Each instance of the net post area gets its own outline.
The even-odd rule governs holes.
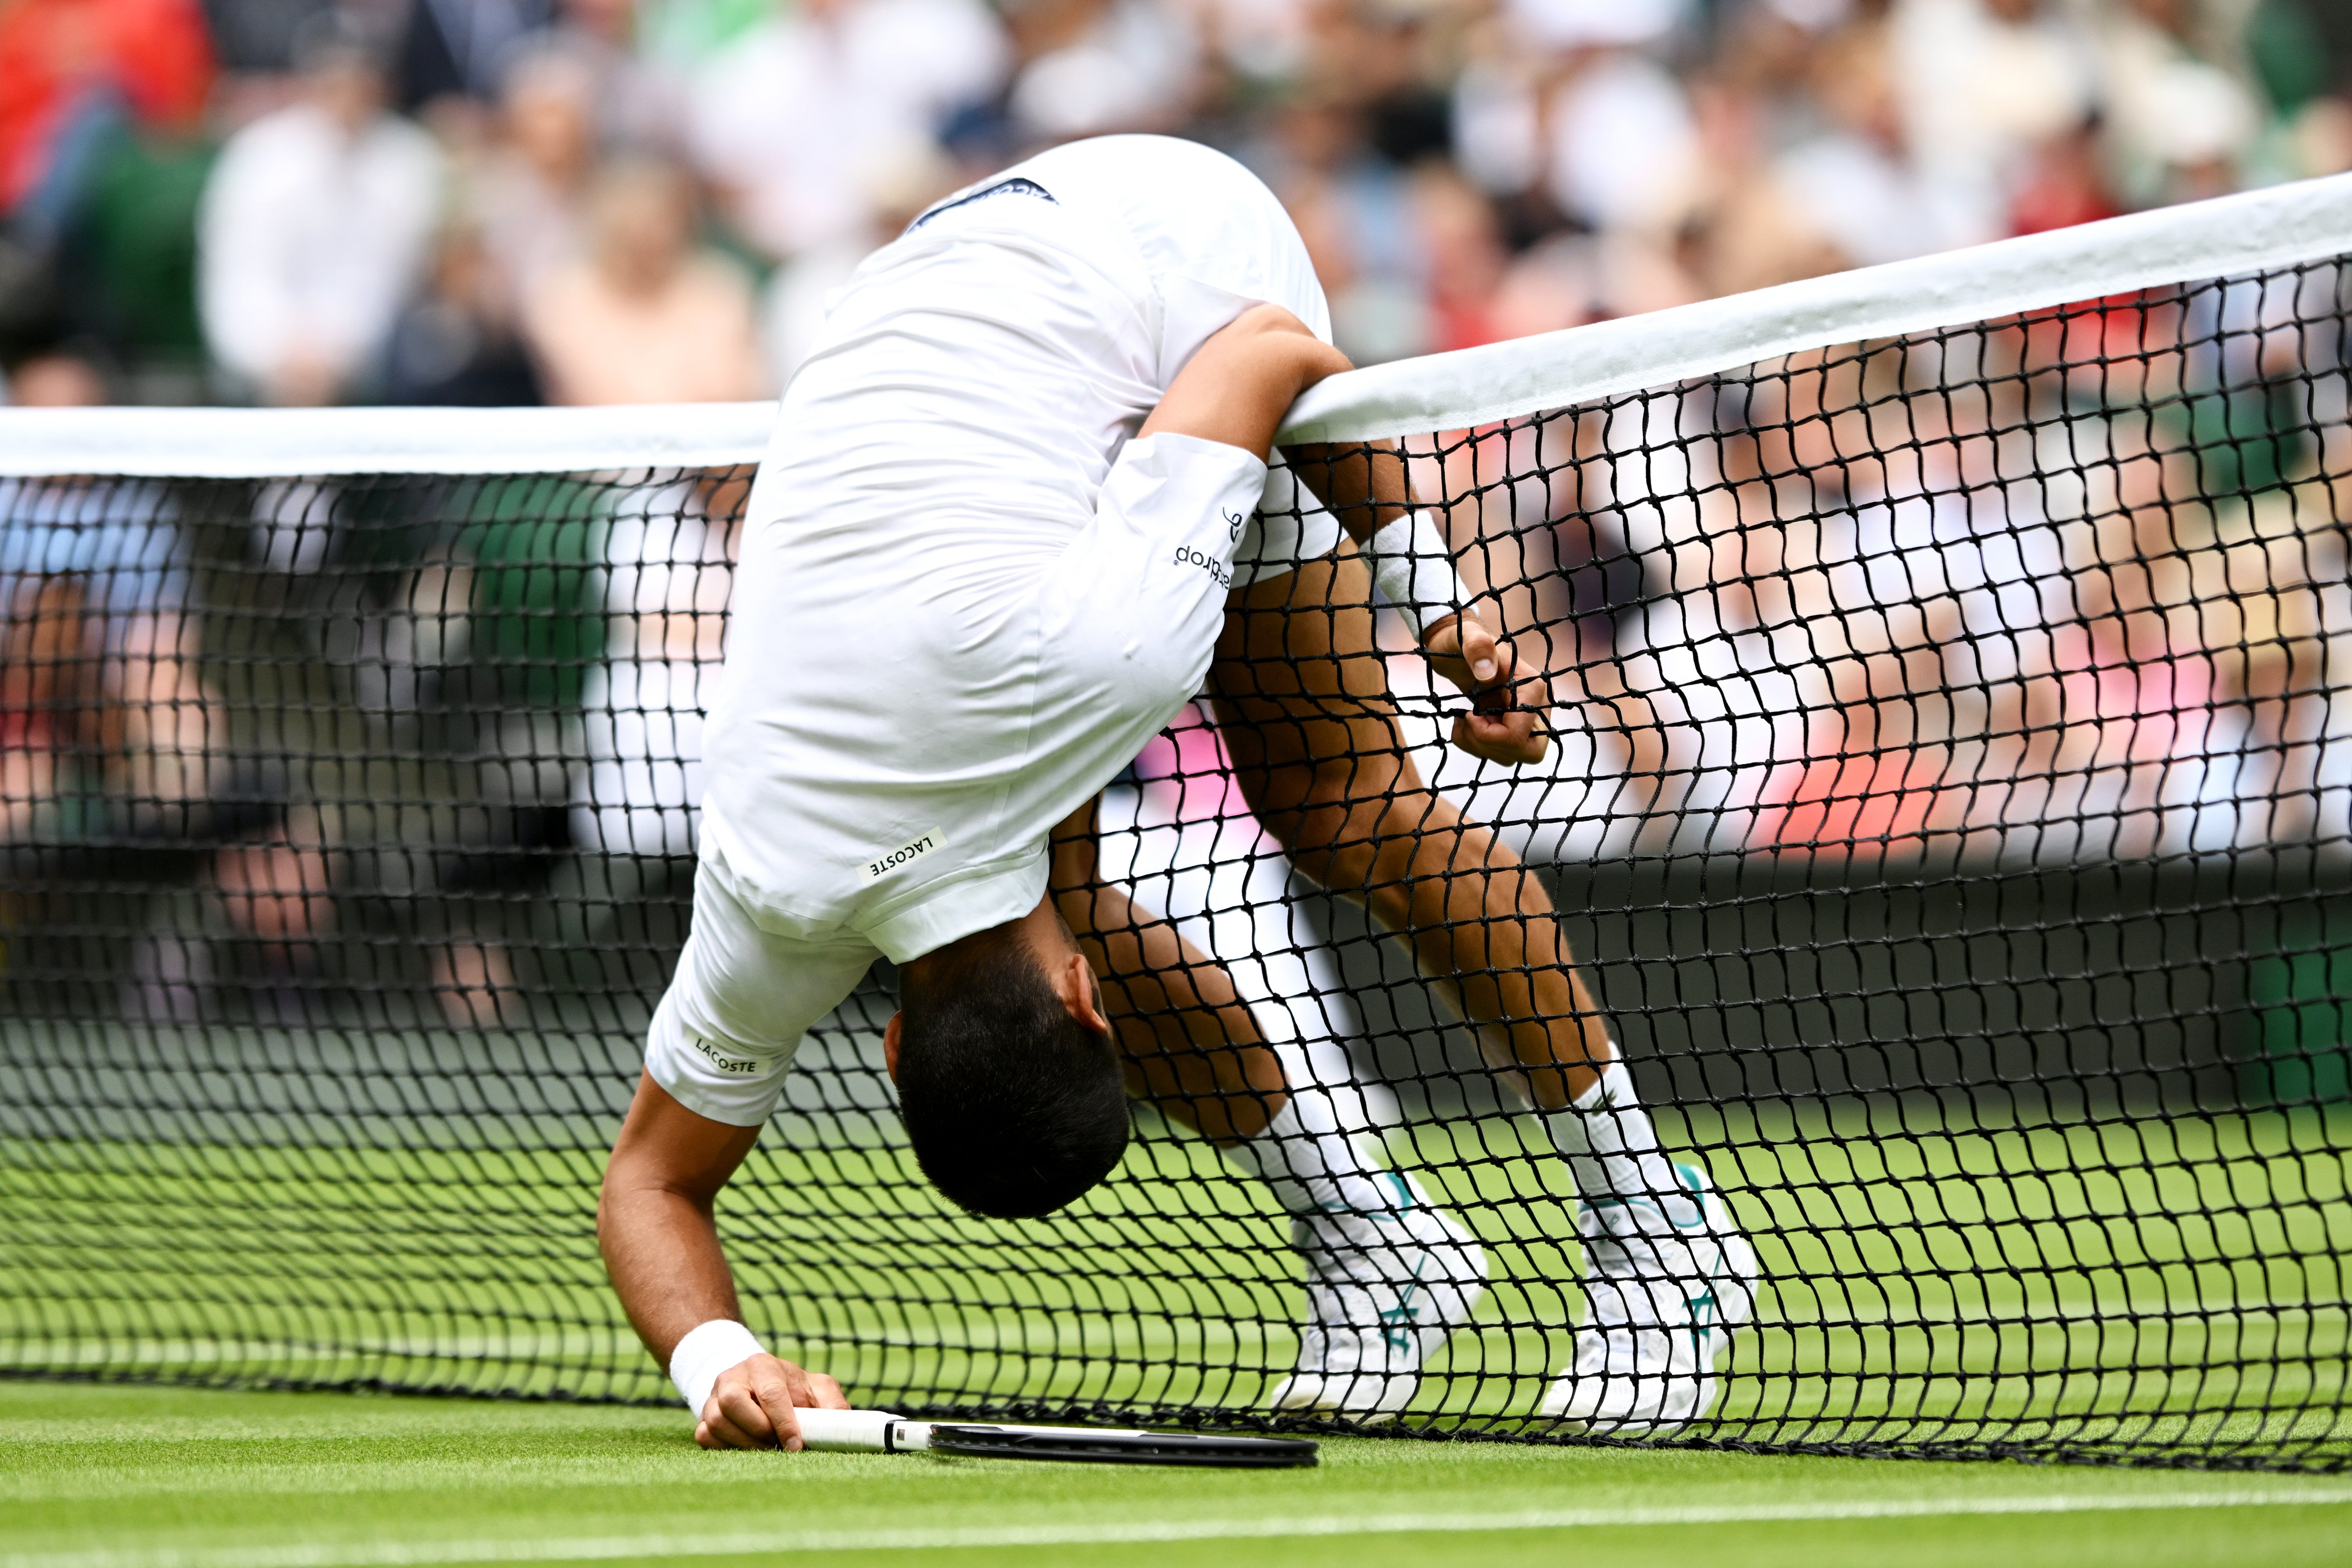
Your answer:
[[[1351,455],[1401,465],[1478,612],[1552,688],[1547,755],[1513,768],[1448,748],[1454,695],[1347,549],[1257,591],[1246,648],[1102,796],[1092,844],[1106,988],[1164,1071],[1116,1177],[1050,1219],[982,1223],[939,1200],[908,1156],[878,1050],[895,985],[885,966],[806,1040],[776,1118],[719,1207],[754,1330],[871,1406],[925,1416],[2323,1469],[2345,1465],[2352,1109],[2351,200],[2339,182],[2077,234],[2068,250],[1945,256],[1914,298],[1884,269],[1656,319],[1657,375],[1625,365],[1626,324],[1345,377],[1315,402],[1296,505],[1311,511]],[[568,415],[373,416],[356,456],[336,416],[139,413],[1,426],[0,765],[0,1373],[641,1401],[669,1397],[604,1283],[592,1229],[597,1177],[689,915],[705,722],[765,410],[571,423]],[[1465,377],[1515,401],[1444,406]]]

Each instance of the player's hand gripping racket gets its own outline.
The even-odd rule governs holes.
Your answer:
[[[814,1451],[904,1452],[930,1451],[971,1457],[1236,1468],[1287,1468],[1317,1465],[1318,1444],[1307,1439],[1001,1424],[917,1421],[882,1411],[797,1408],[794,1412],[805,1448]]]

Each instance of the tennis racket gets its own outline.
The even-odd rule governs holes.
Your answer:
[[[969,1457],[1228,1468],[1294,1468],[1318,1464],[1318,1444],[1307,1439],[1080,1427],[916,1421],[885,1411],[798,1409],[794,1412],[805,1448],[814,1451],[899,1452],[932,1451]]]
[[[1309,1468],[1318,1463],[1317,1443],[1307,1439],[1071,1427],[944,1423],[932,1425],[929,1441],[930,1450],[971,1457],[1230,1468]]]

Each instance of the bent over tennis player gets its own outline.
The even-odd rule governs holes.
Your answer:
[[[1425,1356],[1467,1317],[1484,1283],[1479,1250],[1403,1176],[1366,1168],[1319,1092],[1294,1091],[1248,1023],[1174,1048],[1133,1026],[1159,999],[1208,1019],[1246,1019],[1214,962],[1166,938],[1134,968],[1109,947],[1142,924],[1093,873],[1090,802],[1210,676],[1252,802],[1303,869],[1414,928],[1415,947],[1547,1117],[1582,1195],[1591,1320],[1545,1408],[1591,1431],[1658,1431],[1702,1413],[1726,1336],[1746,1316],[1754,1260],[1697,1167],[1665,1159],[1532,875],[1412,778],[1360,671],[1375,666],[1360,565],[1414,624],[1435,670],[1472,695],[1454,743],[1490,761],[1538,759],[1547,690],[1471,612],[1391,454],[1292,451],[1292,462],[1329,508],[1265,507],[1272,437],[1298,392],[1346,366],[1302,244],[1274,196],[1235,162],[1192,143],[1129,135],[1064,146],[934,208],[858,269],[792,386],[748,510],[726,664],[706,736],[708,778],[691,935],[649,1031],[644,1076],[607,1166],[598,1234],[617,1294],[714,1446],[799,1446],[793,1406],[845,1405],[835,1381],[770,1355],[744,1326],[711,1207],[772,1112],[799,1040],[886,955],[898,966],[902,1002],[884,1039],[913,1152],[940,1191],[973,1213],[1009,1218],[1052,1213],[1098,1183],[1125,1150],[1129,1074],[1268,1177],[1306,1257],[1311,1320],[1277,1407],[1385,1415],[1409,1397]],[[1268,682],[1250,670],[1303,657],[1328,672]]]

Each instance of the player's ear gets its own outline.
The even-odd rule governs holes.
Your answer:
[[[1108,1034],[1111,1027],[1101,1011],[1099,993],[1091,967],[1082,953],[1071,952],[1053,972],[1054,988],[1072,1019],[1083,1028],[1097,1034]]]
[[[886,1071],[894,1083],[898,1081],[901,1037],[901,1013],[894,1012],[886,1024],[883,1040]]]

